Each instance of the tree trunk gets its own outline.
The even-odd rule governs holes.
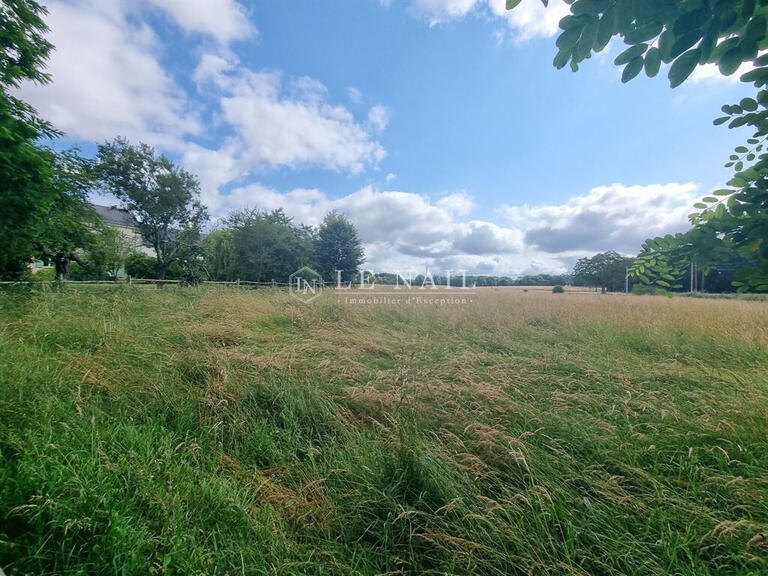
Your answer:
[[[59,255],[58,255],[53,258],[55,267],[55,272],[57,279],[62,280],[68,279],[69,274],[70,262],[69,258]]]
[[[166,264],[161,262],[158,259],[157,273],[159,282],[157,284],[157,288],[164,288],[164,282],[163,282],[166,278],[166,268],[167,268]]]

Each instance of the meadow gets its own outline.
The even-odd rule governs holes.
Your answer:
[[[306,305],[281,290],[242,291],[208,288],[68,287],[58,291],[0,292],[0,567],[8,574],[341,574],[768,574],[768,303],[762,302],[483,288],[464,306],[348,306],[331,291]]]

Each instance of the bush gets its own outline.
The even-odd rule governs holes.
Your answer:
[[[125,265],[126,275],[136,278],[147,278],[154,279],[157,275],[157,262],[156,258],[141,253],[137,253],[128,258]]]
[[[555,285],[552,290],[553,293],[564,293],[565,291],[564,287],[561,285]]]
[[[43,282],[56,280],[55,270],[51,268],[43,268],[45,269],[40,269],[33,273],[29,273],[25,275],[24,280],[39,282]]]
[[[660,287],[644,285],[645,284],[635,284],[632,288],[632,294],[637,295],[665,295],[669,294],[666,290]]]

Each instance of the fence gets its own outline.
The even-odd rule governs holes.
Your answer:
[[[174,285],[183,285],[185,281],[165,279],[167,280],[138,278],[126,277],[128,278],[117,280],[61,280],[17,281],[0,281],[0,286],[5,285],[9,286],[18,285],[111,285],[115,286],[152,285],[163,285],[167,284]],[[238,280],[234,281],[203,281],[196,283],[202,285],[208,285],[229,286],[239,288],[288,287],[289,283],[273,281],[267,282],[260,282]]]

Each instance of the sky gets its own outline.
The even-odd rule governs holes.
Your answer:
[[[240,208],[282,209],[298,223],[318,225],[328,210],[342,211],[355,223],[365,247],[367,270],[512,275],[568,272],[577,258],[610,249],[635,255],[646,238],[686,230],[693,203],[730,178],[723,164],[748,134],[711,125],[723,104],[738,102],[748,89],[734,77],[725,78],[710,67],[699,67],[687,83],[672,91],[664,74],[623,84],[613,58],[622,50],[620,39],[582,65],[578,73],[553,68],[558,21],[569,9],[561,0],[552,0],[546,10],[538,0],[524,0],[513,12],[504,11],[504,0],[47,0],[49,37],[56,47],[47,67],[54,81],[47,85],[24,84],[20,94],[66,135],[61,144],[78,146],[87,156],[95,153],[96,145],[119,135],[149,143],[199,177],[202,197],[215,221]],[[100,203],[113,204],[116,200],[95,195]]]

